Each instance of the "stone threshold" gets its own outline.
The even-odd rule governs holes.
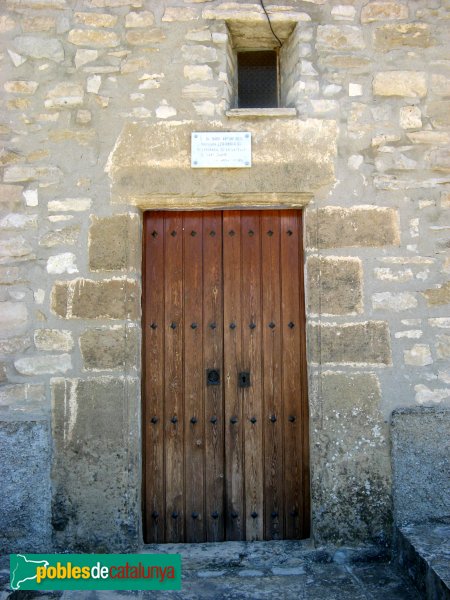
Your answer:
[[[425,598],[435,600],[450,600],[450,517],[445,520],[399,527],[395,529],[394,544],[394,560],[410,577],[419,591]]]

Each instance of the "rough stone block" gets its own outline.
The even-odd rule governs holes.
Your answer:
[[[84,95],[83,85],[75,83],[63,82],[54,87],[48,92],[45,104],[46,108],[59,108],[78,106],[83,103]]]
[[[429,289],[422,292],[426,299],[428,306],[438,306],[448,304],[450,303],[450,281],[448,281],[434,288]]]
[[[162,18],[162,21],[167,22],[174,22],[189,21],[198,19],[199,17],[198,11],[193,8],[187,8],[167,7]]]
[[[406,71],[388,71],[376,73],[373,80],[373,91],[374,95],[386,96],[417,97],[424,97],[427,93],[426,72]]]
[[[29,356],[17,359],[14,363],[14,366],[18,373],[22,375],[29,376],[49,374],[55,375],[58,374],[63,374],[72,369],[72,362],[69,354],[63,354],[59,355],[47,355]]]
[[[365,44],[361,28],[349,25],[343,25],[339,26],[335,25],[319,25],[317,31],[317,36],[316,49],[319,51],[347,51],[360,50],[365,48]]]
[[[362,289],[362,267],[360,259],[343,257],[310,257],[307,262],[308,300],[308,312],[316,314],[338,315],[359,313],[363,310]]]
[[[404,360],[405,364],[413,366],[425,366],[433,363],[430,348],[427,344],[415,344],[412,348],[404,351]]]
[[[381,292],[372,295],[372,305],[374,310],[384,310],[398,312],[405,310],[409,310],[416,307],[418,303],[414,294],[410,292]]]
[[[48,552],[50,547],[50,507],[51,503],[50,468],[50,444],[48,423],[41,421],[0,421],[0,479],[2,487],[2,501],[0,505],[0,542],[2,553],[35,552]]]
[[[105,13],[81,12],[76,12],[74,15],[74,21],[88,26],[106,28],[113,28],[117,23],[119,17]]]
[[[22,195],[23,187],[18,185],[4,184],[0,184],[0,210],[9,212],[20,209],[23,205],[23,197]]]
[[[432,123],[434,127],[441,128],[448,128],[450,125],[450,100],[441,100],[439,101],[432,101],[427,104],[427,113],[430,118]]]
[[[83,29],[74,29],[69,32],[68,37],[68,41],[73,44],[79,46],[85,46],[95,48],[106,48],[115,47],[120,44],[120,39],[115,32]]]
[[[394,209],[369,206],[359,206],[351,208],[345,208],[329,206],[318,210],[307,212],[307,247],[320,248],[361,247],[378,247],[390,245],[399,245],[400,237],[398,211]]]
[[[139,240],[140,236],[139,231],[139,224],[137,216],[132,214],[123,214],[103,218],[95,217],[91,217],[91,225],[89,231],[89,266],[92,271],[102,271],[125,270],[136,266],[137,255],[137,249],[140,245]],[[114,244],[110,244],[111,240],[114,240]]]
[[[316,363],[327,364],[382,364],[387,365],[391,364],[390,335],[387,323],[380,321],[370,321],[361,323],[341,324],[314,324],[310,326],[308,335],[311,360]]]
[[[52,379],[54,459],[52,471],[53,491],[52,521],[56,546],[80,552],[110,551],[132,546],[137,540],[138,513],[140,504],[137,481],[139,448],[136,430],[127,420],[134,414],[139,388],[134,381],[117,378],[102,377],[97,379],[82,380],[74,379]]]
[[[432,42],[431,35],[431,29],[429,25],[422,23],[402,23],[400,24],[388,24],[376,29],[374,35],[375,48],[379,51],[388,51],[405,46],[408,47],[419,47],[424,48],[430,46]]]
[[[71,246],[77,243],[80,233],[80,226],[70,226],[63,228],[54,230],[47,233],[43,235],[39,241],[39,245],[47,248],[51,248],[56,246],[65,245],[69,245]]]
[[[381,0],[383,1],[378,1],[370,2],[363,7],[361,11],[361,23],[369,23],[374,21],[391,20],[399,20],[408,18],[409,12],[407,4],[398,2]]]
[[[154,23],[155,19],[153,13],[149,11],[144,11],[140,12],[130,12],[126,15],[125,20],[125,28],[138,28],[151,27]]]
[[[139,354],[137,328],[120,326],[112,328],[92,329],[86,330],[80,337],[80,347],[85,369],[90,370],[103,370],[123,368],[136,368]]]
[[[12,335],[16,334],[18,329],[23,329],[26,325],[28,321],[28,311],[25,303],[19,302],[4,301],[0,303],[0,329],[2,333],[2,336],[9,337]]]
[[[72,334],[69,330],[46,329],[37,329],[34,333],[34,342],[37,349],[44,351],[58,351],[65,352],[70,351],[73,347],[73,339]]]
[[[64,318],[72,318],[93,319],[100,318],[123,319],[137,319],[139,315],[139,291],[138,284],[135,280],[125,279],[113,279],[97,281],[82,279],[55,283],[52,293],[52,310],[58,315]]]
[[[26,36],[18,36],[13,42],[15,50],[19,53],[34,59],[49,59],[56,62],[62,62],[65,56],[63,47],[60,41],[55,39],[50,39],[42,37]]]
[[[165,35],[161,29],[147,29],[149,30],[137,31],[132,30],[127,32],[126,37],[127,42],[131,45],[136,46],[144,46],[148,44],[158,43],[163,41],[165,39]]]
[[[450,359],[450,335],[446,335],[442,334],[436,336],[436,354],[438,359]]]
[[[450,409],[421,407],[397,409],[393,412],[391,425],[392,443],[393,485],[394,515],[396,523],[400,525],[426,522],[434,519],[447,518],[450,513],[450,480],[448,475],[450,471]]]
[[[321,407],[320,412],[326,416],[321,427],[318,413],[317,423],[313,421],[318,430],[317,434],[319,443],[312,446],[312,500],[315,534],[320,539],[342,543],[348,540],[363,539],[381,543],[389,537],[391,513],[389,451],[387,426],[380,410],[380,387],[377,377],[370,373],[348,374],[328,371],[322,374],[319,388],[320,396],[315,400]],[[320,464],[326,464],[325,471],[316,467]]]

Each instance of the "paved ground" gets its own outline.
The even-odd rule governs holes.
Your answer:
[[[177,592],[75,592],[71,591],[47,593],[27,592],[10,592],[9,587],[9,566],[7,558],[0,559],[0,600],[32,600],[36,599],[85,600],[170,599],[195,600],[237,600],[241,599],[270,600],[420,600],[421,597],[405,575],[384,559],[370,556],[347,550],[295,551],[298,546],[287,543],[269,544],[258,546],[252,544],[242,545],[230,543],[230,545],[215,545],[209,553],[212,559],[206,560],[205,545],[201,545],[200,551],[191,553],[185,561],[186,546],[181,551],[184,566],[183,571],[182,590]]]

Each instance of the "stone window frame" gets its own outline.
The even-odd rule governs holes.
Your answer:
[[[274,43],[274,39],[260,36],[264,41],[258,44],[256,35],[266,24],[259,21],[249,21],[241,22],[235,19],[226,19],[225,24],[228,40],[226,45],[227,59],[227,75],[231,88],[227,99],[228,107],[225,111],[225,115],[229,118],[258,118],[265,117],[290,118],[298,116],[295,106],[295,96],[292,92],[292,72],[297,64],[294,56],[299,56],[299,36],[295,34],[302,23],[288,18],[282,21],[277,21],[277,24],[282,24],[284,28],[284,34],[280,32],[280,38],[283,44],[281,47]],[[273,108],[240,108],[236,106],[238,94],[237,67],[237,52],[250,50],[278,50],[279,107]],[[245,43],[241,42],[244,36],[238,35],[243,22],[248,27],[255,29],[255,38],[245,38]]]

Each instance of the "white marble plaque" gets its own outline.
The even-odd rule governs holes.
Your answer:
[[[251,167],[251,132],[220,132],[193,132],[191,135],[191,168],[247,168]]]

